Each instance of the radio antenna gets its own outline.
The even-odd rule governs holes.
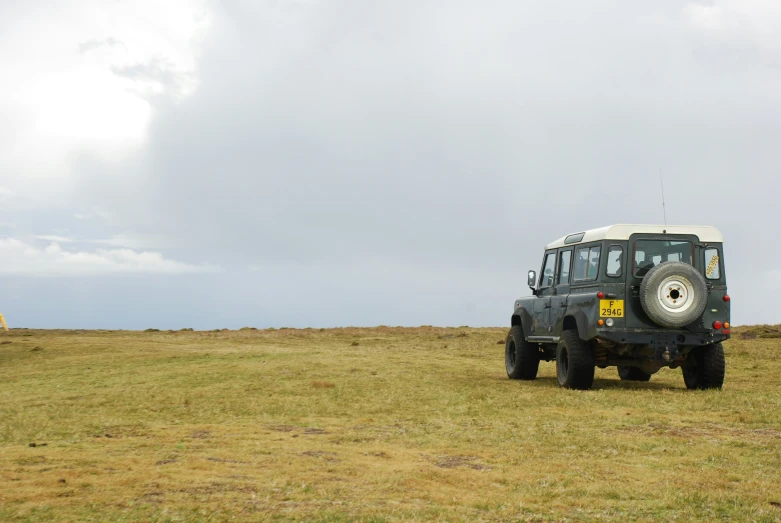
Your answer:
[[[664,219],[664,223],[666,227],[667,224],[666,217],[666,210],[664,194],[664,189],[662,176],[661,167],[659,170],[660,185],[661,185],[662,202]]]

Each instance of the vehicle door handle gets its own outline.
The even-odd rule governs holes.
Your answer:
[[[551,308],[551,305],[550,304],[546,304],[545,307],[547,309]]]
[[[563,307],[567,307],[567,303],[561,303],[560,306]]]

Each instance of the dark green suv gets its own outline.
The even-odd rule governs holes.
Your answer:
[[[532,380],[536,378],[540,360],[556,361],[558,381],[563,388],[591,389],[596,367],[616,366],[621,380],[647,381],[662,367],[681,367],[686,387],[690,389],[722,388],[726,366],[721,342],[730,337],[730,298],[727,293],[722,234],[711,226],[613,225],[566,236],[546,246],[540,273],[529,271],[528,280],[533,296],[516,300],[505,351],[506,369],[510,379]]]

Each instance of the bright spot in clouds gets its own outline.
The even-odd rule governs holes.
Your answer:
[[[11,187],[45,191],[54,187],[36,187],[37,181],[66,183],[69,175],[68,158],[76,151],[88,148],[92,152],[129,148],[142,142],[151,111],[148,95],[164,93],[175,98],[192,92],[194,88],[195,49],[199,35],[206,29],[208,18],[200,1],[178,0],[159,2],[134,0],[113,2],[61,2],[44,6],[25,3],[3,8],[5,21],[0,22],[0,119],[4,122],[0,134],[0,172]],[[183,79],[178,85],[163,85],[154,76],[133,73],[149,70]],[[174,87],[177,92],[164,92]]]

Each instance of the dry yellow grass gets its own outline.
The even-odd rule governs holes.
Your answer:
[[[379,328],[372,329],[182,332],[13,331],[0,334],[0,484],[0,521],[250,521],[595,520],[714,520],[781,521],[781,363],[778,339],[734,339],[727,344],[727,378],[723,391],[686,391],[679,371],[663,370],[648,383],[621,383],[614,368],[598,372],[594,391],[562,391],[555,382],[553,364],[542,364],[540,378],[533,382],[508,381],[503,368],[503,329]]]

